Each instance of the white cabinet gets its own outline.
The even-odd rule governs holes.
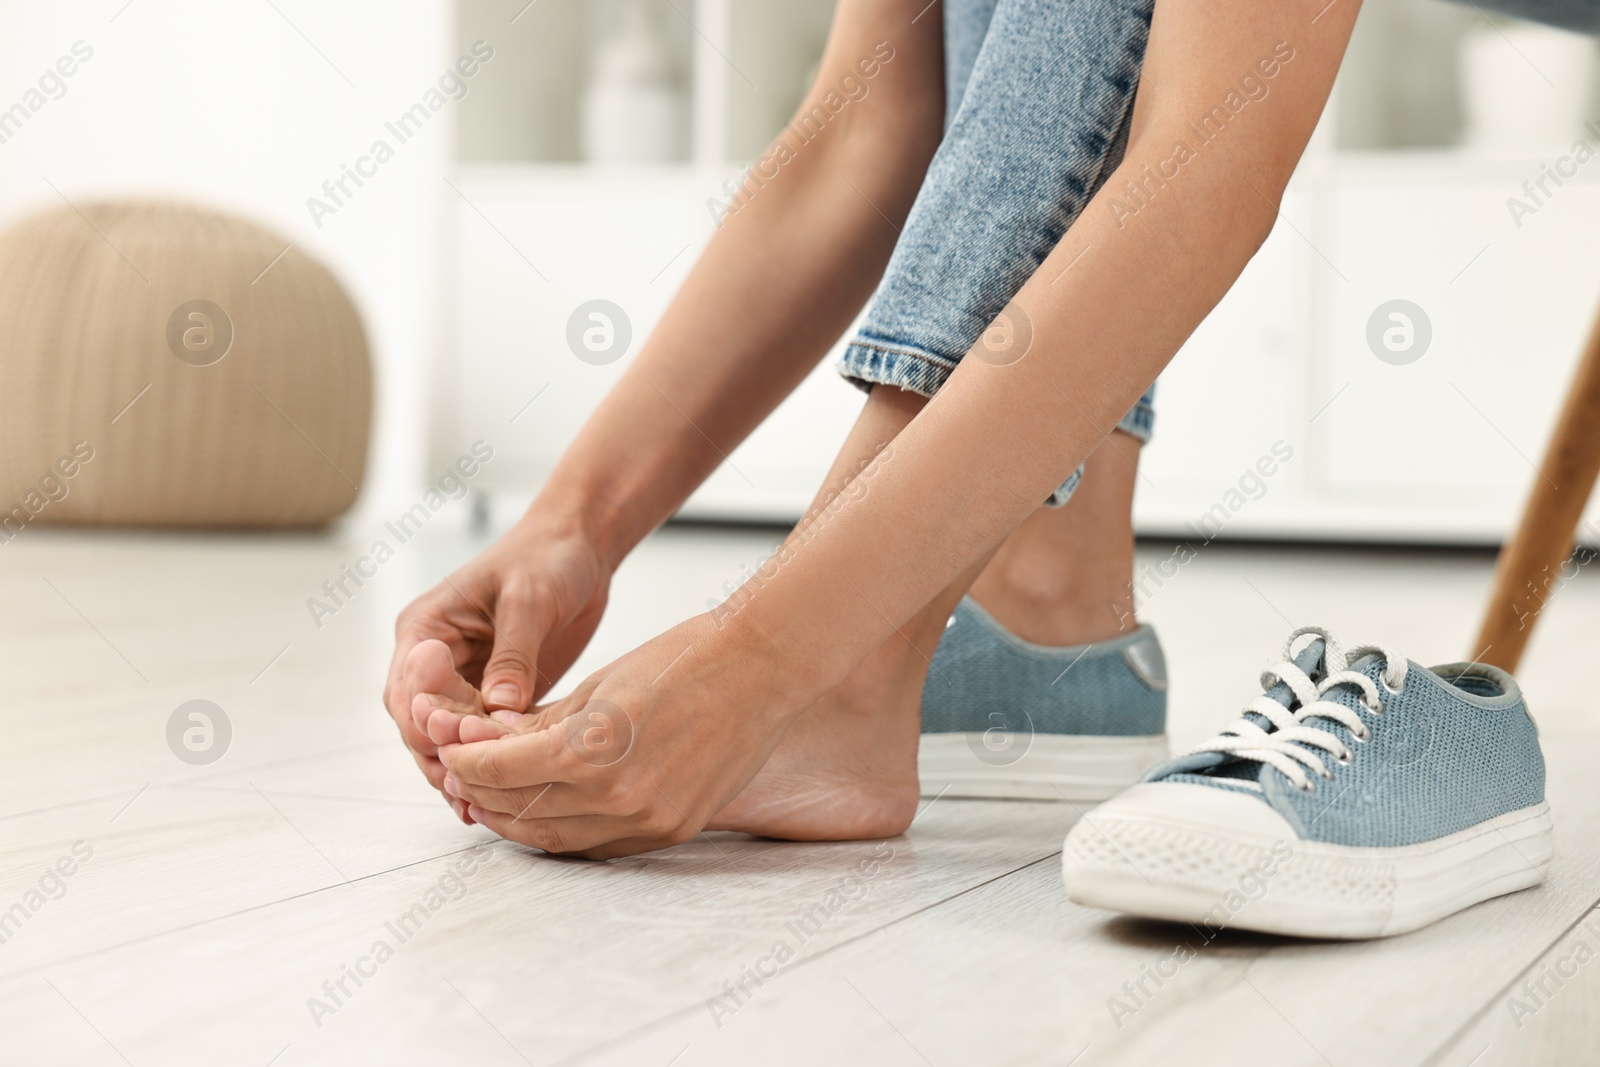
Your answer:
[[[1343,167],[1330,190],[1330,210],[1336,220],[1327,252],[1350,280],[1327,285],[1330,329],[1313,355],[1317,389],[1328,395],[1344,390],[1316,426],[1316,484],[1331,500],[1355,496],[1453,514],[1471,511],[1511,514],[1534,476],[1578,350],[1600,301],[1600,263],[1587,236],[1600,232],[1600,184],[1571,184],[1518,229],[1504,203],[1536,165],[1424,159],[1405,167],[1385,158],[1380,165]],[[1366,337],[1370,315],[1397,298],[1421,307],[1432,336],[1426,351],[1412,363],[1389,364],[1374,356]]]
[[[1569,180],[1518,226],[1505,202],[1541,173],[1540,159],[1489,159],[1449,150],[1356,150],[1348,111],[1330,115],[1283,203],[1277,228],[1235,287],[1179,353],[1158,387],[1156,438],[1147,450],[1135,508],[1144,533],[1193,537],[1196,528],[1229,536],[1487,543],[1505,536],[1533,479],[1584,334],[1600,301],[1600,259],[1592,255],[1592,235],[1600,231],[1600,163]],[[445,463],[478,437],[497,448],[478,485],[526,500],[631,358],[714,229],[707,202],[765,140],[797,95],[827,32],[828,1],[716,0],[668,6],[678,19],[692,13],[697,33],[673,37],[691,71],[694,128],[689,159],[677,164],[609,170],[577,163],[574,128],[585,71],[586,11],[573,0],[547,0],[497,31],[499,58],[463,108],[461,158],[444,201],[453,236],[452,319],[438,376],[435,457]],[[835,377],[836,351],[694,496],[684,514],[704,518],[791,521],[801,515],[861,404],[861,394]],[[578,358],[567,344],[568,321],[579,305],[600,298],[621,307],[634,334],[628,357],[597,367]],[[521,1],[461,0],[462,38],[512,18]],[[1385,329],[1421,331],[1424,317],[1430,341],[1414,361],[1382,347]],[[1392,321],[1385,306],[1398,299],[1421,310]],[[561,67],[561,78],[531,74],[529,64]],[[1371,34],[1351,52],[1358,71]],[[760,69],[760,92],[740,73]],[[1378,350],[1368,341],[1378,311]]]
[[[588,415],[624,371],[713,230],[705,202],[725,178],[722,172],[666,167],[657,173],[546,165],[473,169],[458,175],[452,224],[456,234],[454,328],[439,385],[441,408],[438,460],[447,462],[475,439],[489,440],[497,454],[477,483],[480,488],[528,496],[537,487]],[[860,407],[863,396],[832,372],[837,350],[725,463],[693,498],[685,514],[706,518],[789,521],[801,514]],[[609,300],[625,315],[632,338],[625,356],[597,365],[578,358],[568,342],[568,321],[592,300]]]

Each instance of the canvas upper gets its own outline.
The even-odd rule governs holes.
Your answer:
[[[1161,735],[1165,729],[1167,677],[1165,659],[1154,629],[1146,624],[1111,640],[1071,647],[1037,646],[1010,633],[971,598],[962,598],[933,657],[922,695],[923,733],[982,732],[997,727],[1032,734],[1123,736]]]
[[[1229,790],[1257,797],[1288,821],[1302,839],[1359,847],[1395,847],[1433,840],[1544,801],[1545,770],[1536,730],[1517,684],[1507,673],[1489,665],[1454,663],[1428,669],[1405,659],[1399,693],[1390,688],[1388,656],[1371,649],[1358,649],[1353,663],[1326,632],[1310,628],[1292,634],[1284,664],[1264,674],[1265,696],[1296,715],[1305,727],[1329,735],[1344,751],[1330,753],[1305,744],[1322,767],[1313,769],[1293,760],[1288,771],[1251,753],[1238,722],[1196,749],[1153,767],[1143,779]],[[1296,669],[1322,690],[1311,703],[1341,706],[1370,733],[1361,741],[1353,727],[1326,714],[1299,715],[1305,708],[1284,677]],[[1328,685],[1329,677],[1347,669],[1368,679],[1382,711],[1368,710],[1362,690],[1349,681]],[[1281,740],[1287,735],[1260,712],[1248,711],[1242,718]],[[1315,638],[1290,659],[1295,641],[1309,632]],[[1218,742],[1237,750],[1217,751]]]

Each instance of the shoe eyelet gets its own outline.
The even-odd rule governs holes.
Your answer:
[[[1304,793],[1316,793],[1316,784],[1307,779],[1304,784],[1298,784],[1294,787]]]
[[[1380,676],[1380,684],[1386,693],[1393,695],[1400,695],[1405,690],[1405,678],[1403,674],[1399,686],[1391,686],[1388,681],[1387,672]]]
[[[1352,738],[1358,743],[1364,744],[1370,741],[1372,733],[1371,728],[1364,728],[1362,732],[1358,733],[1352,732]]]
[[[1367,704],[1362,701],[1362,706],[1370,713],[1374,715],[1383,715],[1386,709],[1381,701],[1375,701],[1371,704]]]
[[[1347,766],[1353,763],[1355,754],[1352,750],[1347,747],[1345,751],[1335,756],[1335,762],[1343,766]]]
[[[1324,769],[1318,772],[1319,776],[1324,780],[1332,781],[1334,777],[1333,773],[1324,768]]]

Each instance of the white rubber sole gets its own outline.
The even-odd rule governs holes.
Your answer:
[[[1128,736],[1032,735],[1020,755],[986,749],[983,733],[922,734],[919,749],[919,774],[923,796],[1098,802],[1110,798],[1132,785],[1151,766],[1168,758],[1167,735]]]
[[[1079,903],[1147,917],[1195,924],[1209,931],[1231,928],[1306,937],[1348,939],[1383,937],[1415,930],[1481,901],[1539,884],[1554,852],[1548,804],[1521,809],[1432,842],[1393,848],[1359,848],[1299,840],[1285,820],[1257,797],[1204,786],[1165,782],[1142,784],[1080,821],[1067,836],[1062,863],[1069,898]]]

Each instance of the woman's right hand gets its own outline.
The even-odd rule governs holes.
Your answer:
[[[580,655],[596,629],[606,605],[612,571],[590,540],[529,515],[507,534],[403,610],[396,624],[396,645],[384,693],[384,704],[429,782],[439,789],[445,775],[434,744],[413,722],[412,706],[420,688],[406,669],[412,649],[431,638],[448,646],[458,674],[481,692],[483,709],[525,712],[546,693]]]

